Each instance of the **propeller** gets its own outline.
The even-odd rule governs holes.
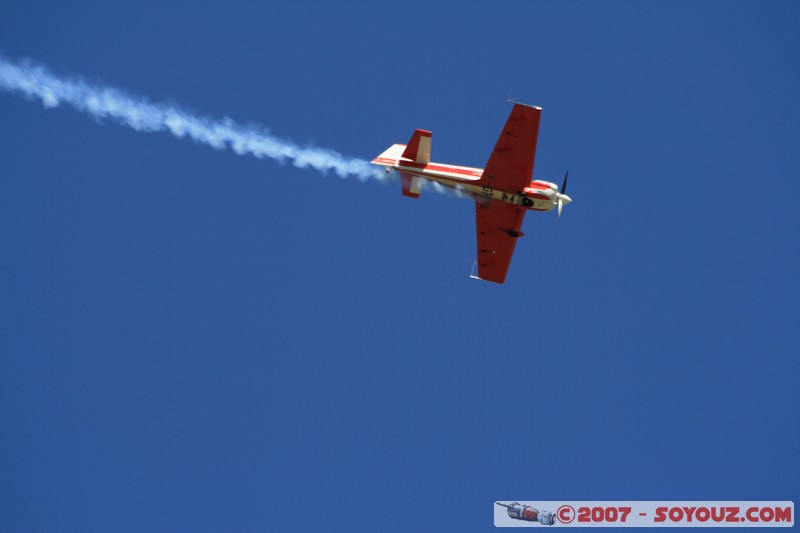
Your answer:
[[[557,198],[558,218],[559,221],[560,219],[564,205],[571,203],[572,199],[566,195],[566,191],[568,178],[568,170],[567,170],[564,178],[562,186],[560,192],[556,193]]]

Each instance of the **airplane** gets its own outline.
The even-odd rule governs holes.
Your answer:
[[[531,181],[542,108],[516,102],[484,169],[430,162],[432,133],[418,128],[407,145],[395,144],[372,160],[373,164],[385,167],[387,173],[400,171],[402,195],[419,199],[423,180],[432,181],[470,195],[475,199],[478,255],[477,261],[478,275],[471,277],[501,284],[505,281],[517,239],[524,235],[521,229],[524,216],[528,210],[539,211],[557,210],[559,220],[564,206],[573,201],[566,193],[568,170],[565,175],[561,189],[554,183],[538,180]]]

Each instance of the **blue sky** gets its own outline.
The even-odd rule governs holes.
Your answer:
[[[75,74],[207,116],[267,126],[277,136],[368,160],[421,127],[433,131],[433,160],[483,167],[509,111],[507,91],[543,108],[534,178],[559,181],[568,167],[572,199],[558,225],[554,214],[529,214],[505,286],[468,279],[476,248],[472,203],[429,193],[415,201],[401,196],[399,186],[350,180],[95,121],[65,106],[53,109],[0,92],[0,528],[4,531],[342,531],[489,530],[494,500],[799,500],[798,325],[800,114],[800,6],[793,2],[698,2],[272,3],[3,3],[0,7],[0,53],[9,60],[34,59],[61,75]]]

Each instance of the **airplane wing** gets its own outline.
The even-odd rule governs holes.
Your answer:
[[[515,104],[485,168],[482,180],[482,185],[496,189],[517,192],[529,185],[532,176],[541,112],[541,108],[520,104]]]
[[[478,278],[502,284],[505,280],[517,239],[523,234],[520,230],[526,210],[525,208],[496,200],[476,199],[476,215],[478,258]]]

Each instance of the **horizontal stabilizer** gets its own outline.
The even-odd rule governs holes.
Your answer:
[[[395,166],[406,148],[406,145],[400,144],[395,144],[371,161],[374,164],[384,166]]]

